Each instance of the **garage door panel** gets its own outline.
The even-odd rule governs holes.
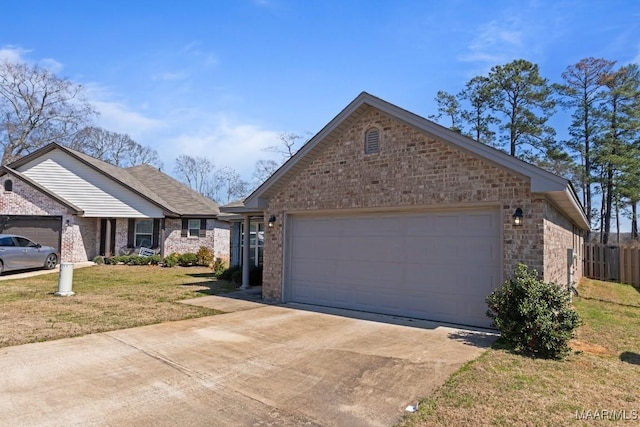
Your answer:
[[[288,242],[289,273],[285,279],[285,286],[292,301],[481,326],[489,326],[484,299],[498,284],[501,276],[500,217],[497,209],[474,209],[445,212],[397,213],[374,214],[319,218],[291,215]]]
[[[58,216],[43,217],[29,216],[8,216],[3,231],[4,233],[21,235],[30,239],[39,244],[53,247],[60,252],[60,239],[62,227],[62,218]]]

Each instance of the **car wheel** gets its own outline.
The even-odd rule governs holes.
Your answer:
[[[57,264],[57,257],[55,254],[52,254],[48,255],[45,261],[44,267],[49,270],[55,268],[55,267]]]
[[[4,271],[4,265],[2,261],[0,259],[0,276]]]

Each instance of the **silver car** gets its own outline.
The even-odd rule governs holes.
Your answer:
[[[0,273],[7,271],[37,268],[53,269],[57,265],[58,259],[58,254],[54,248],[47,246],[43,246],[28,239],[22,236],[7,234],[0,234]]]

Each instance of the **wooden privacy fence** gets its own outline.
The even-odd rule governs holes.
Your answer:
[[[640,247],[636,246],[613,246],[598,244],[584,244],[584,276],[591,278],[601,280],[616,281],[629,284],[640,287]]]

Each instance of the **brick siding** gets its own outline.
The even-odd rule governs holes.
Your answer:
[[[554,282],[563,285],[570,285],[568,275],[569,269],[573,269],[573,282],[577,282],[582,276],[582,264],[583,238],[581,233],[577,232],[571,222],[565,217],[552,205],[547,202],[546,206],[544,224],[544,280],[548,282]],[[567,249],[573,249],[575,256],[570,265]]]
[[[175,252],[180,254],[188,252],[196,253],[202,245],[212,249],[215,257],[219,256],[228,261],[229,253],[229,227],[228,223],[211,219],[207,219],[206,232],[206,237],[182,237],[182,219],[165,219],[165,256]]]
[[[531,194],[529,180],[486,161],[472,156],[368,106],[363,106],[368,110],[341,132],[336,139],[323,149],[309,165],[286,183],[282,189],[270,199],[264,216],[277,215],[276,226],[265,233],[263,296],[270,300],[282,300],[283,223],[285,211],[297,211],[402,207],[453,207],[485,205],[500,206],[503,223],[503,276],[510,276],[518,262],[522,262],[542,272],[544,268],[544,221],[547,203],[544,197]],[[380,130],[380,153],[365,155],[364,150],[364,133],[373,125]],[[524,211],[524,224],[520,227],[512,226],[512,215],[518,206]]]

